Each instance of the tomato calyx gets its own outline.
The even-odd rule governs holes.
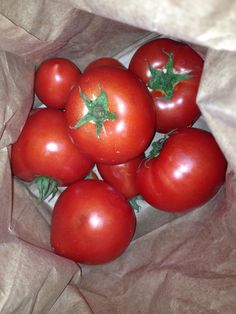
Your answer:
[[[147,159],[151,159],[157,157],[159,155],[162,148],[168,137],[168,135],[164,135],[164,136],[157,141],[156,141],[151,144],[152,148],[147,157]]]
[[[134,210],[138,213],[140,210],[141,206],[139,205],[138,205],[137,201],[139,200],[143,200],[143,197],[141,195],[137,195],[135,196],[130,198],[128,201]]]
[[[92,179],[98,180],[98,176],[97,175],[94,171],[90,171],[86,177],[83,179],[87,180]]]
[[[88,122],[92,122],[95,123],[97,128],[96,133],[99,138],[104,125],[105,120],[114,120],[118,119],[116,114],[109,111],[108,104],[108,100],[107,95],[104,90],[102,90],[99,86],[100,90],[100,93],[98,97],[97,97],[93,100],[89,99],[82,91],[80,88],[80,94],[83,99],[88,110],[88,111],[73,127],[72,125],[72,129],[76,129]]]
[[[45,200],[50,196],[50,198],[49,200],[53,199],[57,192],[58,191],[57,184],[56,180],[52,178],[45,176],[38,176],[31,182],[31,186],[32,184],[36,184],[38,191],[38,198],[40,201],[44,201]]]
[[[149,69],[152,75],[147,85],[150,89],[155,90],[159,90],[165,93],[165,97],[160,97],[158,98],[164,100],[168,100],[172,99],[174,91],[175,85],[181,81],[187,79],[192,78],[192,75],[177,73],[174,72],[174,65],[173,67],[174,61],[173,54],[168,52],[164,49],[163,48],[163,52],[169,57],[169,59],[164,68],[160,70],[161,69],[156,69],[150,65],[149,64]]]

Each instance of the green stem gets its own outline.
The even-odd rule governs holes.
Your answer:
[[[148,156],[145,158],[149,159],[157,157],[159,155],[162,148],[164,144],[168,137],[168,135],[164,135],[164,136],[157,141],[156,141],[151,144],[152,146],[152,147],[151,151],[150,151]]]
[[[35,185],[36,185],[38,193],[38,199],[40,202],[45,200],[50,196],[52,197],[48,200],[50,201],[56,194],[58,190],[56,180],[53,179],[49,177],[43,176],[38,176],[31,182],[27,182],[17,177],[16,176],[16,181],[29,190],[30,190],[29,187]],[[31,193],[33,192],[31,191],[30,191]]]
[[[54,198],[58,190],[56,180],[46,176],[38,176],[30,183],[32,184],[36,184],[38,192],[38,199],[41,201],[43,201],[50,197],[49,201]]]
[[[80,94],[88,110],[87,114],[80,119],[75,125],[70,128],[75,129],[76,129],[85,124],[89,122],[94,122],[96,125],[97,129],[96,133],[99,138],[103,127],[106,120],[116,120],[118,116],[114,113],[109,112],[108,103],[108,99],[106,94],[104,90],[102,90],[99,86],[100,90],[100,93],[98,97],[93,100],[89,99],[82,91],[80,88]]]
[[[156,69],[150,65],[149,64],[149,69],[151,73],[151,78],[147,84],[150,89],[155,90],[159,90],[165,93],[165,97],[158,98],[164,100],[168,100],[172,99],[174,91],[175,85],[180,82],[187,79],[192,78],[192,75],[177,73],[174,72],[174,63],[173,54],[168,52],[167,51],[163,49],[163,51],[169,58],[169,59],[164,68],[160,70],[161,69]]]
[[[138,213],[140,210],[141,206],[139,205],[138,205],[137,201],[139,200],[143,200],[142,196],[140,195],[136,195],[138,196],[135,196],[131,198],[128,200],[133,209]]]

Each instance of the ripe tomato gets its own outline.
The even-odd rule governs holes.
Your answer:
[[[72,138],[90,158],[99,163],[114,164],[122,163],[134,158],[143,152],[149,145],[153,137],[155,130],[155,118],[153,100],[146,86],[132,73],[122,68],[105,66],[101,66],[92,69],[82,74],[79,79],[78,84],[72,91],[66,106],[66,115]]]
[[[32,110],[16,143],[12,145],[11,163],[13,174],[19,178],[26,181],[30,181],[39,176],[45,176],[56,180],[58,186],[65,186],[85,177],[94,166],[94,162],[89,159],[74,145],[69,136],[69,134],[64,113],[59,110],[53,109],[45,108],[43,109],[36,109]]]
[[[156,110],[156,130],[161,133],[167,133],[175,129],[192,125],[200,117],[200,111],[196,102],[196,98],[203,66],[203,59],[189,46],[185,43],[176,41],[166,38],[158,38],[146,43],[137,49],[130,62],[128,69],[138,75],[148,86],[152,94]]]
[[[144,153],[143,153],[133,159],[121,164],[113,165],[97,164],[97,168],[102,178],[111,185],[119,191],[128,199],[129,199],[135,196],[139,193],[136,180],[136,172],[139,166],[145,157]]]
[[[38,97],[42,103],[48,107],[56,109],[63,109],[68,98],[70,92],[73,87],[77,81],[81,73],[80,69],[71,61],[67,59],[63,58],[52,58],[44,61],[40,64],[35,74],[35,80],[34,87],[35,93]]]
[[[217,144],[213,136],[208,132],[203,130],[192,128],[184,128],[174,132],[165,142],[158,156],[143,162],[137,172],[137,182],[140,193],[147,202],[160,210],[172,212],[184,212],[202,205],[212,198],[217,192],[224,182],[227,164],[223,154]]]
[[[132,208],[122,195],[112,187],[103,181],[99,180],[84,180],[75,183],[62,192],[55,205],[52,216],[51,227],[51,245],[55,252],[58,254],[83,264],[100,264],[109,262],[121,255],[131,242],[135,231],[136,219]]]
[[[123,64],[121,62],[114,58],[110,57],[103,57],[94,60],[88,64],[84,71],[84,72],[89,70],[95,67],[106,65],[111,66],[120,67],[125,68]]]

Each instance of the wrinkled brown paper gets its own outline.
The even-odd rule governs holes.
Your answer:
[[[177,314],[189,313],[194,314],[234,314],[236,307],[236,185],[234,173],[236,169],[236,140],[234,135],[236,127],[236,3],[230,0],[204,1],[131,1],[104,0],[90,1],[64,0],[25,1],[5,0],[0,2],[0,27],[1,31],[0,50],[0,170],[1,201],[0,210],[0,313],[54,313],[86,313],[104,314],[108,313]],[[187,41],[205,54],[205,65],[198,96],[198,103],[203,115],[198,125],[211,130],[229,162],[226,184],[208,204],[185,215],[166,214],[145,204],[137,215],[137,230],[133,241],[125,253],[118,259],[111,263],[99,266],[81,266],[54,254],[50,247],[50,222],[52,203],[40,204],[25,186],[12,179],[10,163],[11,144],[16,141],[34,101],[33,88],[34,69],[40,61],[49,56],[65,56],[73,60],[83,70],[87,63],[100,56],[117,56],[126,64],[130,55],[139,44],[159,34]]]

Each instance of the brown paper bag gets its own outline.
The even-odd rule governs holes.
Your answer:
[[[140,1],[68,1],[21,1],[5,0],[0,3],[0,16],[1,38],[0,44],[1,98],[0,117],[1,121],[0,158],[1,209],[0,214],[0,313],[138,313],[142,314],[197,313],[234,313],[236,306],[236,281],[235,277],[236,261],[235,237],[236,194],[235,171],[236,167],[234,130],[236,125],[235,107],[236,55],[236,10],[234,1],[225,0],[192,2],[183,0],[177,3],[172,0],[162,2]],[[102,56],[115,56],[125,57],[130,49],[157,33],[188,41],[207,51],[204,71],[198,97],[198,102],[205,122],[215,136],[229,163],[226,184],[208,204],[185,215],[169,215],[148,206],[137,215],[138,226],[134,241],[123,255],[114,262],[100,266],[90,266],[78,265],[53,253],[49,244],[51,208],[47,203],[39,204],[27,189],[12,178],[9,160],[11,145],[18,137],[33,102],[33,79],[35,66],[46,57],[57,55],[70,57],[82,69],[94,58]]]

